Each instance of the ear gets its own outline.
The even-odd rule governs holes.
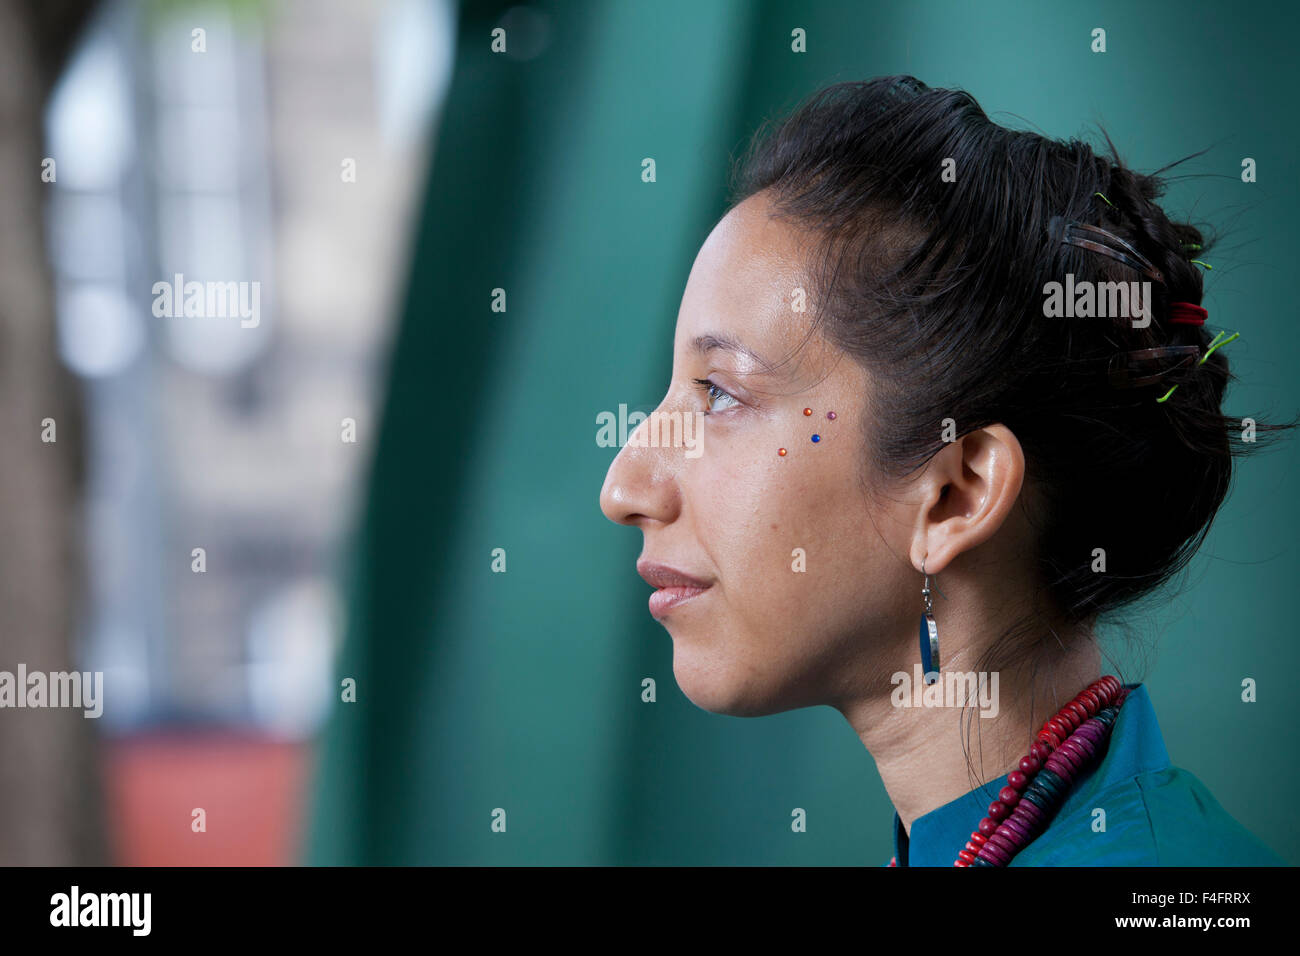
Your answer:
[[[1000,424],[993,424],[969,433],[943,449],[930,460],[915,486],[918,496],[910,556],[914,567],[919,571],[924,560],[925,574],[937,574],[957,556],[989,540],[1003,524],[1020,495],[1025,478],[1025,459],[1020,443],[1008,428]]]

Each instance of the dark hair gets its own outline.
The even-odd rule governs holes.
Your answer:
[[[1105,130],[1110,159],[1078,140],[1061,141],[996,125],[966,91],[930,88],[910,75],[832,85],[812,95],[774,129],[759,131],[732,173],[730,205],[767,190],[775,215],[814,234],[808,278],[818,328],[872,373],[871,411],[864,425],[874,475],[896,480],[917,470],[944,446],[941,421],[954,418],[958,437],[993,423],[1004,423],[1023,445],[1039,535],[1036,559],[1044,596],[1069,626],[1083,625],[1151,593],[1186,565],[1205,535],[1229,488],[1233,456],[1259,447],[1242,437],[1245,420],[1222,415],[1220,406],[1230,375],[1224,348],[1170,370],[1152,385],[1112,388],[1105,371],[1116,353],[1172,345],[1210,346],[1211,337],[1202,326],[1169,323],[1168,302],[1201,303],[1204,279],[1197,263],[1215,243],[1190,224],[1171,221],[1156,202],[1166,184],[1125,167]],[[1134,329],[1131,317],[1046,318],[1044,284],[1051,281],[1132,282],[1148,278],[1118,260],[1049,238],[1049,223],[1056,215],[1101,227],[1125,239],[1163,273],[1163,285],[1153,282],[1150,326]],[[1040,633],[1033,643],[1015,639],[1037,629],[1030,620],[999,644],[1015,658],[1057,646]],[[1093,573],[1093,548],[1105,548],[1106,573]],[[1255,424],[1259,434],[1296,426]],[[1178,389],[1163,403],[1156,400],[1177,383]]]

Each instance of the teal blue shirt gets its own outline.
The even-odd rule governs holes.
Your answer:
[[[1066,799],[1047,829],[1012,859],[1011,866],[1284,866],[1283,861],[1232,817],[1193,774],[1172,766],[1146,688],[1133,684],[1116,720],[1104,758],[1075,780]],[[895,857],[899,866],[950,866],[1007,780],[1006,775],[914,820],[909,838],[896,812],[894,818]],[[1105,810],[1105,832],[1094,832],[1094,810]]]

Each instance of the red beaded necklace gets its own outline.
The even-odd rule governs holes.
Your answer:
[[[1018,769],[1008,775],[1008,785],[1003,787],[954,863],[954,867],[981,866],[1005,866],[1049,825],[1075,780],[1093,763],[1107,740],[1128,691],[1116,677],[1108,675],[1091,684],[1044,724],[1027,754],[1019,760]],[[897,866],[897,859],[892,857],[888,866]]]

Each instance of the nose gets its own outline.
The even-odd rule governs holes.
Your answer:
[[[616,523],[640,527],[647,522],[671,523],[679,513],[681,500],[677,473],[682,451],[674,448],[633,445],[633,436],[644,436],[654,418],[653,414],[650,419],[639,424],[610,466],[600,493],[600,507],[605,516]]]

